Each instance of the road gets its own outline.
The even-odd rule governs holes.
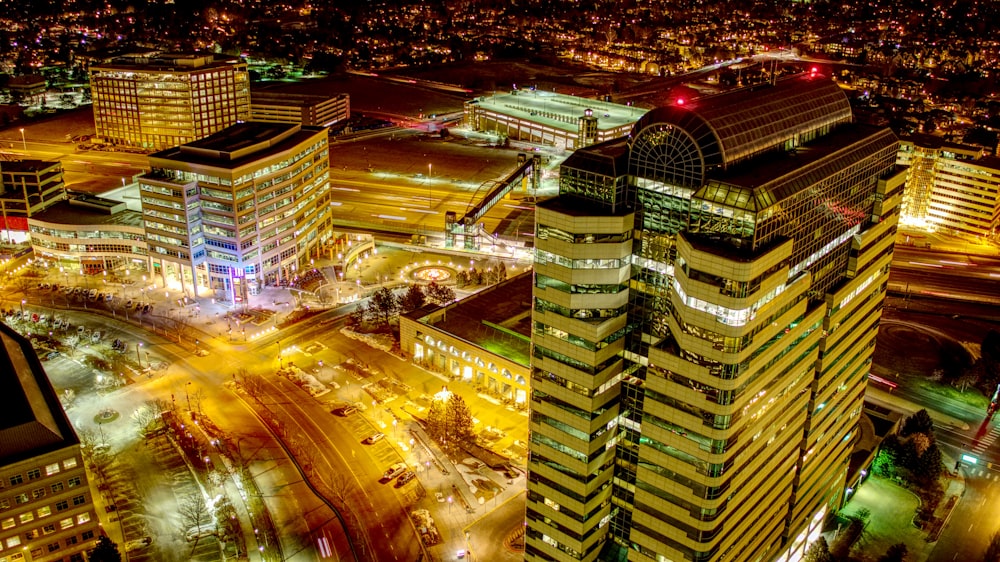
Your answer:
[[[944,298],[955,298],[981,303],[1000,304],[1000,258],[918,250],[905,246],[897,245],[895,249],[890,276],[890,290],[905,295]]]
[[[358,506],[356,517],[368,531],[367,540],[356,541],[360,559],[408,562],[419,557],[419,541],[403,507],[402,498],[405,494],[411,501],[420,484],[415,481],[400,490],[377,484],[378,479],[388,465],[401,459],[389,442],[383,441],[371,447],[360,445],[361,439],[374,432],[373,426],[362,416],[343,421],[330,414],[325,403],[311,398],[303,390],[284,379],[265,374],[268,390],[263,398],[266,406],[282,420],[288,430],[286,441],[315,444],[308,456],[314,475],[329,488],[336,488],[337,475],[351,474],[351,481],[341,483],[351,505]],[[131,411],[145,400],[157,398],[180,408],[201,411],[225,430],[243,434],[259,443],[259,423],[225,382],[241,369],[273,371],[277,369],[274,340],[264,340],[236,346],[237,353],[224,353],[220,345],[208,357],[196,357],[163,338],[137,332],[137,327],[107,318],[94,317],[84,311],[66,311],[53,307],[58,298],[39,291],[29,291],[22,296],[27,311],[53,313],[72,318],[73,326],[99,325],[105,333],[104,342],[122,337],[134,348],[136,341],[144,341],[144,364],[166,362],[171,366],[164,372],[138,378],[135,383],[126,387],[130,402],[116,406],[123,411]],[[279,512],[275,517],[284,553],[305,553],[308,559],[321,559],[325,548],[345,560],[354,560],[342,526],[326,505],[315,498],[292,467],[281,466],[259,472],[269,480],[279,480],[275,493],[281,498]],[[93,387],[88,368],[74,383],[80,394]],[[356,346],[355,342],[342,342],[341,352],[347,353]],[[104,403],[113,404],[117,393],[104,398]],[[212,347],[214,342],[204,341],[204,347]]]

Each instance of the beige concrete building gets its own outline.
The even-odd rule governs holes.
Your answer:
[[[446,374],[454,380],[474,385],[478,390],[515,407],[526,408],[529,394],[528,373],[530,358],[530,304],[524,298],[531,293],[532,275],[529,271],[443,307],[431,306],[400,317],[400,342],[402,351],[415,363],[433,371]]]
[[[311,126],[329,126],[350,118],[350,103],[348,94],[336,94],[332,96],[286,93],[263,90],[251,92],[250,118],[252,121],[282,123],[298,123]]]
[[[845,502],[848,472],[888,275],[905,172],[895,165],[898,141],[891,131],[854,123],[846,95],[828,77],[807,74],[784,78],[775,83],[651,110],[637,122],[629,136],[575,151],[560,167],[560,197],[537,205],[526,547],[525,560],[615,560],[788,562],[797,560],[819,535],[825,517]]]
[[[923,134],[901,138],[898,163],[909,168],[901,210],[901,223],[973,239],[996,239],[1000,218],[1000,157],[986,156],[983,148],[948,142],[938,137]]]
[[[83,562],[86,549],[92,548],[99,532],[99,523],[84,467],[79,441],[29,341],[4,324],[0,322],[0,386],[5,397],[3,413],[0,417],[0,562]]]
[[[150,150],[160,150],[198,140],[249,118],[250,101],[249,76],[246,63],[239,58],[208,53],[169,53],[151,51],[116,57],[111,60],[90,65],[90,78],[96,134],[94,142]]]

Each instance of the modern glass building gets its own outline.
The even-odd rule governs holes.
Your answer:
[[[818,533],[826,515],[841,506],[887,279],[905,173],[896,164],[897,138],[888,130],[853,123],[847,97],[827,77],[806,73],[770,84],[658,108],[641,117],[628,136],[575,151],[561,166],[560,196],[537,207],[526,560],[797,561]]]
[[[151,170],[139,179],[144,225],[153,274],[161,276],[165,286],[180,286],[181,291],[198,296],[201,289],[210,288],[214,297],[230,302],[242,302],[266,283],[274,284],[290,280],[316,256],[323,242],[331,236],[329,206],[329,156],[327,128],[297,125],[248,122],[235,125],[201,140],[149,155]]]
[[[161,150],[200,139],[249,118],[250,106],[249,76],[246,63],[237,57],[199,53],[189,54],[152,52],[117,57],[108,62],[90,66],[90,80],[97,141],[112,145],[152,150]]]

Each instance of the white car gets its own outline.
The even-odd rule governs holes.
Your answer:
[[[383,439],[386,436],[382,433],[378,432],[365,438],[363,441],[364,444],[371,445]]]

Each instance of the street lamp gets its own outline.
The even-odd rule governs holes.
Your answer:
[[[137,360],[140,368],[142,368],[140,351],[143,345],[143,343],[138,341],[136,349],[137,353]]]
[[[279,362],[279,370],[283,369],[282,360],[282,355],[281,350],[280,341],[279,339],[276,343],[277,347],[277,354]]]
[[[23,298],[20,303],[21,317],[23,320],[24,316],[24,305],[26,302],[25,298],[24,300]]]
[[[432,204],[431,179],[432,177],[432,165],[430,162],[428,165],[428,208],[431,208]]]
[[[22,138],[22,144],[24,152],[27,152],[25,136],[24,132],[24,128],[20,128],[19,130]]]

